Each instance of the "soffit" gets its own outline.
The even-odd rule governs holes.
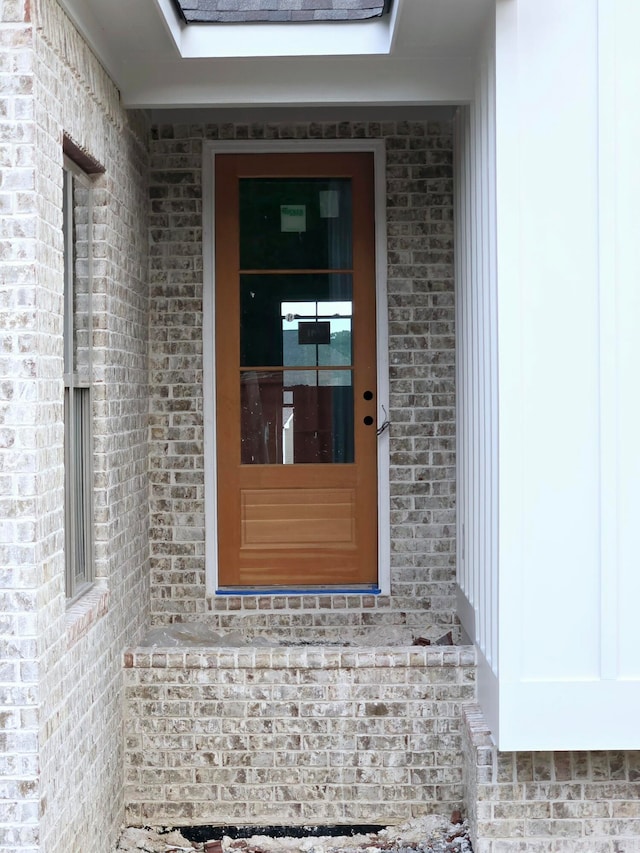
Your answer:
[[[157,108],[217,107],[377,106],[459,103],[472,99],[476,48],[496,0],[395,0],[390,14],[363,23],[227,24],[223,26],[189,25],[180,20],[172,0],[59,0],[117,83],[125,106]]]

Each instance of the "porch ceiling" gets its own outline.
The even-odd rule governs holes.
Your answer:
[[[493,4],[493,0],[395,0],[391,14],[370,21],[342,23],[187,25],[181,19],[172,0],[58,0],[88,40],[119,87],[126,106],[157,108],[194,107],[346,106],[409,105],[460,103],[472,98],[472,58]]]

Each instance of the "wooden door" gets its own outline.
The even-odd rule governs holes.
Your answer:
[[[293,154],[221,154],[216,157],[215,181],[216,333],[216,407],[219,586],[223,588],[370,586],[377,582],[376,349],[373,155],[365,153]]]

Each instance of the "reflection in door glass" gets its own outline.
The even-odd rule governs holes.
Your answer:
[[[283,353],[283,365],[287,367],[292,366],[348,366],[352,364],[352,302],[331,302],[307,301],[305,302],[283,302],[281,306]]]
[[[352,463],[354,459],[354,433],[352,371],[348,369],[329,370],[300,369],[296,370],[246,370],[241,373],[241,464],[287,464]]]
[[[240,275],[240,345],[241,367],[270,367],[302,364],[306,366],[325,365],[346,365],[351,363],[352,276],[348,274],[270,274]]]

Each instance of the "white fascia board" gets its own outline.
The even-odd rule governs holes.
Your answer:
[[[183,59],[312,56],[348,56],[389,54],[393,43],[398,8],[404,0],[398,0],[393,14],[378,19],[359,22],[261,23],[217,24],[187,24],[179,17],[171,0],[154,0],[160,13],[163,18],[178,52]]]
[[[360,23],[293,23],[202,25],[191,25],[183,27],[179,51],[183,58],[230,57],[270,57],[364,55],[389,54],[391,41],[388,18]]]
[[[360,106],[457,104],[468,102],[473,97],[473,62],[466,58],[432,58],[416,60],[402,60],[389,57],[363,57],[330,63],[321,58],[272,60],[199,60],[152,63],[143,61],[125,66],[120,85],[124,104],[129,108],[214,107],[328,106],[351,105]]]
[[[179,16],[172,0],[154,0],[162,19],[178,53],[181,54],[182,33],[186,26],[184,22]]]

